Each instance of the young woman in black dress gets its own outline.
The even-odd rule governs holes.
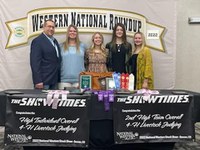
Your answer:
[[[109,50],[108,61],[107,68],[108,66],[109,71],[114,71],[118,73],[125,73],[127,72],[126,67],[126,63],[128,60],[129,54],[132,50],[132,47],[130,43],[128,42],[127,41],[125,26],[123,24],[119,23],[117,23],[114,28],[113,31],[112,38],[111,42],[110,42],[106,44],[106,48]]]

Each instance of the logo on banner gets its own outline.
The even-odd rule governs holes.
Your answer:
[[[126,141],[130,140],[134,140],[139,138],[139,134],[136,132],[137,133],[129,132],[116,132],[116,137],[117,135],[120,139],[124,140],[128,140]]]
[[[24,28],[19,26],[20,27],[16,27],[14,31],[15,36],[18,37],[23,37],[25,35],[25,31]]]
[[[28,12],[27,18],[21,18],[17,20],[6,22],[6,24],[10,32],[10,34],[5,48],[9,48],[29,43],[28,42],[28,39],[41,33],[43,25],[45,20],[50,19],[54,20],[56,26],[55,33],[66,33],[66,28],[71,24],[73,24],[79,28],[79,33],[92,33],[98,31],[102,33],[108,34],[112,34],[113,28],[117,23],[121,23],[125,25],[126,31],[128,36],[132,37],[135,33],[139,31],[144,33],[146,38],[146,42],[149,47],[160,51],[164,51],[164,47],[163,45],[162,38],[165,28],[165,27],[148,22],[146,17],[138,13],[119,10],[110,9],[90,8],[60,8],[46,8],[36,9]]]
[[[55,103],[55,101],[52,97],[52,99],[42,98],[31,98],[23,97],[25,98],[13,99],[11,101],[12,104],[16,104],[20,106],[32,106],[36,107],[41,106],[52,106],[53,109],[57,109],[57,107],[86,107],[86,99],[82,99],[80,98],[74,99],[68,98],[66,99],[58,98]]]
[[[130,96],[123,98],[119,98],[118,96],[117,101],[117,102],[121,102],[127,104],[137,104],[152,103],[156,103],[160,104],[165,103],[187,103],[191,102],[189,100],[189,95],[168,95],[162,96],[164,95],[160,95],[156,96],[147,96],[149,97],[143,96]]]
[[[8,140],[9,138],[11,142],[12,141],[14,143],[28,143],[32,138],[32,136],[27,136],[24,134],[8,134],[7,136]]]

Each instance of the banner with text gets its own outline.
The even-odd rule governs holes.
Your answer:
[[[142,0],[128,0],[124,1],[118,0],[100,0],[81,0],[56,0],[58,1],[47,0],[43,1],[39,0],[29,1],[25,0],[15,1],[8,0],[0,2],[0,84],[0,90],[2,91],[8,89],[33,89],[32,74],[30,63],[30,55],[31,43],[34,38],[43,32],[43,25],[45,20],[50,19],[54,20],[56,25],[54,37],[61,44],[66,41],[66,37],[68,26],[72,24],[76,25],[78,29],[79,40],[86,45],[86,49],[89,49],[92,44],[92,37],[95,32],[102,32],[104,39],[104,46],[112,40],[113,28],[117,22],[125,25],[127,40],[134,47],[133,35],[138,31],[143,32],[146,40],[146,44],[150,49],[152,53],[154,77],[154,85],[155,89],[173,89],[175,85],[176,73],[176,38],[177,16],[177,0],[169,0],[165,1],[161,0],[156,1]],[[171,8],[169,12],[167,8]]]
[[[165,27],[163,27],[154,23],[147,22],[146,17],[142,15],[137,13],[117,10],[110,9],[84,8],[45,8],[41,9],[38,9],[30,11],[27,18],[22,18],[14,21],[10,21],[6,23],[10,32],[9,40],[8,40],[6,48],[14,47],[28,43],[28,38],[40,34],[42,31],[43,25],[45,20],[50,19],[55,20],[56,30],[57,33],[66,33],[66,29],[71,23],[78,27],[80,32],[88,33],[89,32],[93,33],[98,30],[99,32],[111,34],[116,23],[123,23],[125,26],[128,35],[133,37],[134,33],[139,31],[144,33],[147,41],[147,45],[153,48],[164,52],[164,47],[162,42],[162,38]]]
[[[114,134],[115,142],[119,144],[130,143],[156,142],[178,142],[190,140],[194,139],[194,127],[192,119],[192,109],[193,105],[192,98],[188,95],[153,95],[148,97],[141,95],[124,96],[120,95],[115,97],[116,98],[113,109],[114,111],[113,115],[114,117]]]
[[[5,144],[10,145],[16,144],[26,146],[35,146],[39,145],[48,146],[55,146],[78,147],[87,147],[89,142],[89,128],[88,109],[87,102],[90,96],[84,95],[68,95],[66,99],[58,99],[57,107],[53,107],[54,104],[49,102],[46,98],[42,97],[20,96],[9,96],[7,102],[6,118],[5,131]]]

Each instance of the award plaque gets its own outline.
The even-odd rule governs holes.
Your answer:
[[[106,90],[106,78],[99,78],[99,80],[98,78],[101,90]]]
[[[106,78],[106,90],[116,89],[115,88],[115,83],[113,79],[114,78]]]
[[[80,75],[80,89],[86,89],[87,88],[92,89],[92,76],[90,75]]]

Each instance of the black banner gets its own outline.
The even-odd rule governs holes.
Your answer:
[[[61,98],[47,100],[49,99],[40,95],[26,95],[15,95],[13,96],[9,96],[7,102],[6,118],[5,131],[5,144],[10,145],[16,144],[24,146],[40,146],[38,145],[47,146],[55,146],[78,147],[88,147],[89,139],[89,129],[88,106],[88,101],[90,97],[89,95],[66,95]],[[62,98],[65,97],[65,99]]]
[[[113,115],[114,119],[114,133],[115,143],[119,144],[130,143],[156,142],[178,142],[190,140],[194,139],[194,126],[192,118],[192,111],[193,103],[192,98],[188,95],[154,95],[150,96],[136,95],[126,96],[128,95],[117,95],[115,99],[113,110],[114,111]]]

